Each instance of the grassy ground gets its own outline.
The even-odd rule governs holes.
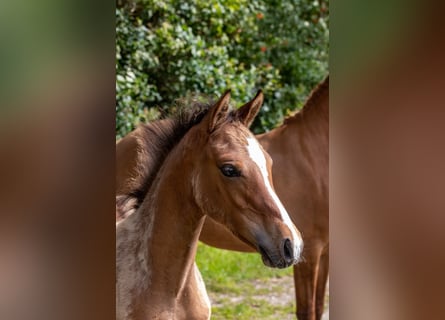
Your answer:
[[[249,254],[216,249],[207,246],[200,243],[196,260],[205,282],[209,296],[212,302],[212,319],[237,319],[241,320],[254,319],[295,319],[295,307],[292,268],[280,270],[268,268],[263,265],[260,255],[255,253]]]

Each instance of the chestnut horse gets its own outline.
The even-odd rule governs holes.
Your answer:
[[[226,92],[214,105],[183,113],[180,118],[171,121],[155,122],[139,128],[136,138],[139,142],[139,152],[149,155],[129,171],[138,172],[129,179],[130,184],[139,178],[138,188],[131,190],[130,194],[118,195],[117,210],[130,209],[131,213],[116,224],[116,319],[189,319],[184,304],[205,300],[205,290],[194,262],[199,235],[206,215],[225,227],[251,248],[261,253],[264,263],[272,267],[284,268],[296,263],[300,258],[302,243],[300,234],[293,224],[273,188],[270,158],[247,128],[253,120],[262,104],[263,96],[261,92],[252,100],[236,111],[229,111],[230,92]],[[191,284],[185,296],[183,292],[185,283]]]
[[[312,93],[301,111],[290,118],[286,119],[283,125],[265,134],[256,136],[260,143],[273,159],[273,180],[276,191],[290,215],[292,220],[301,232],[305,243],[302,262],[294,266],[294,279],[296,292],[297,316],[299,320],[321,320],[324,308],[324,298],[329,266],[329,205],[328,201],[329,129],[329,78],[327,77]],[[233,236],[222,226],[211,219],[207,217],[200,236],[200,240],[212,246],[220,248],[248,252],[252,250]]]

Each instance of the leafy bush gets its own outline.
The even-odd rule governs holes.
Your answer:
[[[265,93],[266,101],[259,117],[252,127],[255,132],[268,130],[276,126],[288,112],[300,106],[309,92],[327,73],[328,51],[328,4],[327,0],[313,1],[302,0],[284,1],[210,0],[184,0],[180,1],[136,0],[119,2],[116,11],[116,100],[116,133],[118,138],[132,130],[139,122],[155,119],[168,111],[168,107],[176,99],[196,92],[217,96],[227,89],[232,89],[232,96],[236,105],[246,102],[261,88]]]

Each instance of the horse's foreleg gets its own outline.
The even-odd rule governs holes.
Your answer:
[[[316,292],[316,320],[320,320],[322,317],[324,309],[325,295],[327,280],[329,272],[329,248],[327,251],[322,253],[320,260],[319,270],[318,274]]]
[[[316,308],[315,304],[316,300],[316,291],[318,272],[320,257],[320,250],[308,250],[304,253],[305,261],[294,266],[294,279],[297,307],[297,311],[296,313],[298,320],[316,320]]]

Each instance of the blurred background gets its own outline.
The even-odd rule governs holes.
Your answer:
[[[211,1],[181,8],[181,2],[152,3],[153,10],[142,14],[136,5],[85,0],[0,1],[0,319],[110,319],[114,317],[115,252],[114,157],[116,137],[130,130],[141,119],[152,119],[175,98],[197,88],[214,95],[231,86],[237,106],[262,86],[272,115],[255,124],[255,130],[262,131],[273,127],[289,111],[299,107],[306,94],[327,72],[327,27],[329,18],[330,123],[330,259],[330,318],[342,320],[445,319],[443,300],[445,260],[445,211],[444,92],[445,84],[444,1],[363,1],[340,0],[329,4],[329,14],[321,10],[323,2],[296,1],[292,10],[281,6],[287,2],[234,2],[222,7]],[[178,72],[180,66],[168,64],[170,46],[185,57],[195,54],[208,63],[193,67],[187,58],[181,58],[186,74],[172,73],[174,78],[161,86],[149,79],[139,85],[124,85],[136,80],[142,71],[157,65]],[[122,38],[125,29],[157,34],[150,45],[142,41],[140,51],[132,49],[130,36],[143,37],[137,32],[129,32]],[[199,11],[206,24],[200,28],[196,14],[176,13],[194,9]],[[133,119],[117,120],[126,107]],[[204,70],[200,79],[196,70],[215,65],[214,70]],[[283,40],[288,39],[292,49],[286,52]],[[247,52],[233,44],[246,43]],[[119,44],[119,39],[129,39],[130,45]],[[304,60],[311,60],[308,67],[298,64]],[[215,30],[207,23],[214,18]],[[149,96],[147,88],[159,95]],[[195,21],[192,30],[187,21]],[[240,33],[233,26],[242,25]],[[120,103],[126,95],[130,101]],[[222,58],[221,64],[212,63]]]

